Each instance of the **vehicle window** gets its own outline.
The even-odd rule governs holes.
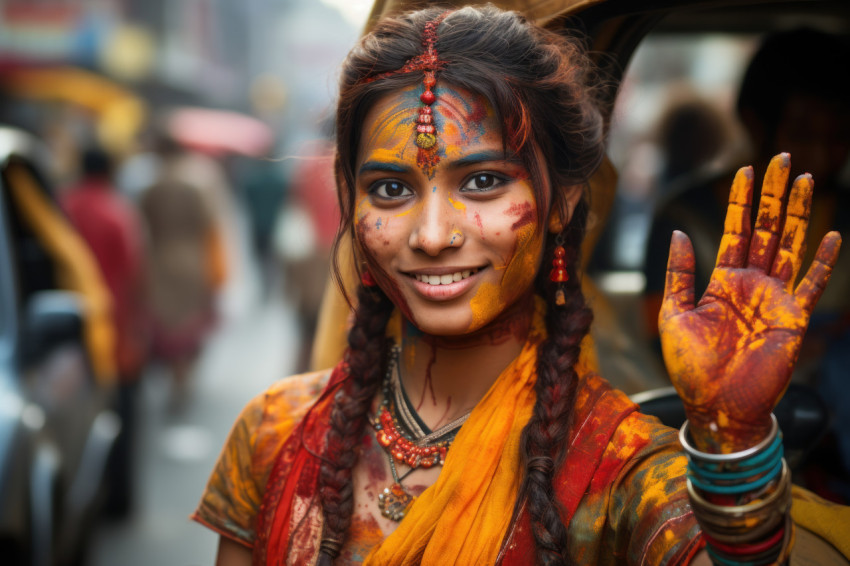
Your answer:
[[[656,203],[674,189],[679,177],[705,167],[720,167],[746,151],[746,139],[736,119],[734,110],[737,90],[746,65],[758,42],[758,35],[713,34],[651,34],[641,43],[633,56],[623,80],[614,110],[609,138],[609,157],[619,172],[616,203],[602,239],[596,249],[591,269],[596,271],[641,272],[651,213]],[[638,292],[642,281],[637,277],[631,287]]]

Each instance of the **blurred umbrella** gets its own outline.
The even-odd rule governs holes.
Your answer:
[[[248,115],[231,111],[193,107],[182,107],[171,111],[166,121],[168,133],[181,145],[216,156],[227,154],[236,154],[252,157],[263,157],[271,149],[274,139],[272,129],[264,122]]]
[[[45,67],[16,67],[2,70],[3,88],[18,96],[36,100],[63,102],[84,108],[92,112],[96,117],[97,130],[101,143],[113,151],[120,152],[131,149],[147,117],[147,105],[136,94],[107,77],[78,68],[65,66]]]

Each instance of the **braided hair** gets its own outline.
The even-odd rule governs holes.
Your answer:
[[[449,14],[437,28],[436,48],[446,65],[438,71],[439,80],[485,97],[503,126],[503,144],[520,158],[532,179],[541,226],[552,209],[571,220],[559,236],[567,252],[566,262],[570,279],[564,286],[566,304],[555,308],[553,286],[544,270],[537,274],[536,289],[552,306],[545,317],[549,337],[539,348],[535,407],[521,438],[525,473],[514,513],[526,502],[540,564],[566,564],[567,558],[566,530],[553,490],[553,475],[564,460],[577,382],[575,368],[580,346],[593,318],[580,289],[578,272],[580,243],[583,239],[588,208],[583,197],[571,215],[563,191],[549,187],[564,188],[585,184],[601,162],[604,152],[604,129],[598,101],[602,89],[580,40],[544,30],[526,21],[520,14],[486,6],[462,8]],[[443,9],[428,9],[382,20],[350,53],[342,68],[337,116],[337,149],[335,165],[342,219],[336,246],[345,235],[354,236],[355,167],[360,134],[367,112],[381,96],[421,83],[422,73],[398,73],[405,63],[420,54],[425,26],[441,15]],[[351,474],[357,460],[357,444],[365,430],[369,405],[380,385],[386,341],[383,335],[392,304],[381,291],[359,288],[355,323],[349,334],[349,349],[346,356],[351,376],[335,399],[327,459],[322,465],[319,485],[325,523],[323,538],[341,545],[346,536],[353,509]],[[319,564],[331,564],[336,552],[323,546]],[[552,254],[556,240],[549,235],[545,249]],[[334,274],[339,282],[341,269],[335,257]],[[552,201],[551,209],[542,206]]]

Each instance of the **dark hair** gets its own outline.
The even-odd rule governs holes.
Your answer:
[[[503,143],[520,157],[532,178],[540,221],[547,219],[550,210],[543,210],[549,188],[585,184],[599,165],[604,154],[603,121],[598,108],[596,78],[582,42],[531,25],[519,14],[487,6],[462,8],[447,15],[437,29],[436,49],[445,66],[437,72],[437,88],[447,83],[485,97],[503,126]],[[567,253],[566,306],[549,309],[546,322],[549,336],[538,352],[537,402],[521,439],[526,472],[517,503],[526,500],[541,564],[566,563],[566,531],[552,487],[553,477],[564,457],[577,378],[573,368],[592,317],[581,293],[577,271],[588,206],[582,198],[562,236]],[[337,239],[352,233],[356,158],[365,116],[380,97],[423,82],[423,72],[397,73],[407,61],[421,54],[425,24],[436,19],[444,10],[429,9],[382,20],[351,52],[343,65],[337,114],[336,171],[342,220]],[[350,488],[338,494],[336,488],[350,481],[357,445],[363,433],[368,402],[380,389],[380,371],[384,328],[374,322],[385,321],[392,306],[380,290],[367,292],[361,286],[358,297],[369,301],[358,306],[347,358],[358,401],[344,393],[337,398],[339,419],[333,418],[334,449],[326,453],[320,489],[325,519],[325,538],[343,540],[350,521],[351,505],[338,502],[352,496]],[[535,288],[554,305],[553,286],[548,280],[548,269],[541,268]],[[561,191],[554,190],[554,203],[565,217],[570,215]],[[550,257],[555,245],[553,237],[545,245]],[[335,275],[340,281],[340,269],[335,262]],[[350,350],[356,347],[364,349],[355,356]],[[364,338],[364,328],[370,328],[371,335]],[[323,563],[333,558],[324,553]]]

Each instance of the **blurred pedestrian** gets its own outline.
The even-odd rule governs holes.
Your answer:
[[[204,198],[204,194],[193,185],[176,180],[161,180],[141,194],[140,206],[150,234],[150,310],[154,358],[165,363],[171,371],[178,396],[183,392],[189,375],[204,341],[216,320],[215,296],[226,276],[222,239],[209,204]]]
[[[113,178],[113,162],[111,156],[100,147],[91,147],[83,150],[79,178],[74,184],[64,190],[61,196],[61,204],[71,221],[90,247],[98,263],[110,292],[112,301],[112,318],[116,334],[115,357],[119,378],[117,398],[117,410],[122,420],[122,432],[118,439],[110,464],[110,495],[107,502],[107,512],[115,516],[125,516],[130,512],[132,501],[132,456],[136,423],[136,393],[139,380],[147,359],[149,340],[145,322],[145,285],[146,273],[143,225],[136,209],[116,190]]]

